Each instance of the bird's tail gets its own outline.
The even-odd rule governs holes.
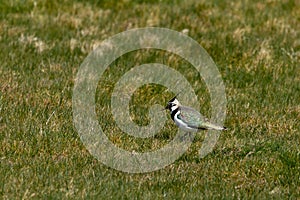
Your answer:
[[[209,122],[205,122],[204,127],[209,130],[227,130],[227,128],[226,127],[217,125]]]

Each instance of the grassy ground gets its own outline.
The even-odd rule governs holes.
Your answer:
[[[299,64],[300,52],[300,4],[294,0],[244,1],[211,1],[192,3],[182,3],[183,1],[94,1],[72,0],[57,1],[9,0],[0,2],[0,142],[0,199],[60,198],[147,199],[165,198],[170,199],[246,199],[250,198],[265,199],[300,199],[300,152],[299,148],[300,134],[300,68]],[[179,31],[189,29],[188,34],[202,45],[215,61],[223,77],[228,100],[226,125],[231,129],[222,134],[214,151],[203,159],[197,159],[197,152],[203,138],[197,137],[188,152],[174,163],[159,171],[143,174],[128,174],[108,168],[89,154],[81,141],[72,123],[72,90],[75,76],[80,65],[89,52],[103,40],[115,34],[128,29],[147,26],[165,27]],[[160,62],[172,66],[186,76],[195,87],[200,76],[194,76],[193,69],[183,61],[171,59],[172,55],[163,52],[147,51],[137,51],[123,57],[115,62],[102,78],[103,84],[99,84],[98,91],[101,96],[97,101],[97,110],[109,109],[110,95],[115,82],[129,68],[141,63]],[[99,115],[99,123],[107,123],[106,133],[118,146],[139,151],[147,151],[152,149],[154,144],[160,146],[172,139],[175,128],[171,121],[163,131],[153,138],[144,141],[140,139],[132,140],[111,126],[115,124],[101,120]],[[139,89],[135,94],[138,110],[132,110],[136,123],[142,123],[138,116],[146,112],[139,99],[150,99],[149,104],[156,103],[151,101],[153,94],[162,105],[173,95],[160,87],[151,85]],[[205,88],[196,88],[197,95],[201,96],[204,112],[209,116],[209,98]]]

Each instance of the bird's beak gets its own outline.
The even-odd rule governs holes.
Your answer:
[[[170,105],[172,105],[168,103],[166,107],[165,106],[166,111],[168,109],[170,109]]]
[[[168,104],[164,109],[160,110],[163,111],[170,109],[168,107]]]

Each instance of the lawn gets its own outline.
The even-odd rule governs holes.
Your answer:
[[[197,199],[300,199],[300,193],[300,29],[300,5],[297,0],[239,1],[171,1],[145,0],[129,1],[57,0],[51,1],[35,0],[9,0],[0,2],[0,61],[0,199],[38,199],[42,198],[61,199]],[[94,157],[83,144],[73,122],[72,99],[75,77],[84,59],[104,40],[120,32],[140,27],[162,27],[185,33],[199,43],[210,55],[216,64],[224,82],[227,99],[227,113],[225,123],[229,130],[222,133],[213,151],[201,160],[198,156],[198,151],[204,141],[203,133],[196,136],[188,151],[173,163],[157,171],[135,174],[118,171],[105,165]],[[99,122],[108,138],[117,146],[129,151],[146,152],[158,149],[170,142],[175,136],[176,128],[169,116],[165,127],[156,135],[150,138],[136,138],[121,131],[112,118],[110,103],[111,95],[116,82],[133,67],[147,63],[162,63],[178,71],[188,79],[198,97],[202,113],[209,117],[211,115],[210,96],[201,77],[190,63],[176,55],[162,50],[149,49],[131,52],[122,56],[112,63],[100,79],[96,93],[96,111]],[[134,122],[146,126],[149,122],[148,107],[154,104],[165,105],[174,94],[164,87],[156,84],[147,84],[135,91],[131,101],[130,114]]]

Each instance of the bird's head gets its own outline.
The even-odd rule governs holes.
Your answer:
[[[166,109],[171,110],[169,111],[173,111],[179,107],[180,105],[179,101],[177,99],[177,95],[171,99],[167,104],[165,108]]]

